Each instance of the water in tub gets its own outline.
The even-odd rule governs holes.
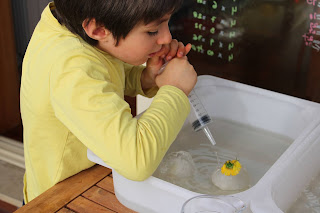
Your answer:
[[[300,196],[287,212],[288,213],[300,213],[305,212],[316,213],[320,213],[320,174],[318,174],[318,176],[314,178],[306,188],[302,191]]]
[[[168,151],[158,168],[153,175],[154,176],[192,191],[204,194],[221,195],[233,194],[247,189],[255,184],[266,172],[287,148],[293,141],[293,139],[257,128],[226,120],[220,119],[213,119],[212,123],[208,125],[217,143],[214,147],[202,132],[194,132],[191,126],[185,125]],[[236,182],[232,188],[237,190],[229,190],[222,189],[213,184],[212,179],[212,174],[224,164],[228,160],[233,160],[238,159],[242,166],[241,171],[246,173],[239,181],[238,188]],[[247,181],[246,178],[249,178],[247,186],[243,188],[243,183]]]

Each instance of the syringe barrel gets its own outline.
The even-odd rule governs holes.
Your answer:
[[[198,131],[203,128],[207,125],[212,122],[212,121],[210,117],[200,100],[196,94],[194,90],[192,90],[188,96],[191,107],[191,112],[188,118],[189,118],[189,122],[191,123],[194,130],[197,131]]]
[[[192,90],[188,96],[191,107],[191,112],[189,117],[189,121],[195,131],[198,131],[202,129],[207,125],[212,122],[211,118],[210,117],[199,99],[194,90]],[[162,73],[169,62],[167,61],[165,61],[165,62],[160,69],[159,68],[158,74],[161,74]]]

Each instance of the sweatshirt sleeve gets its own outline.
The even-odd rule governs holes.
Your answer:
[[[145,68],[146,67],[142,65],[140,66],[135,66],[124,63],[125,77],[125,95],[127,95],[133,97],[139,94],[146,97],[152,98],[157,93],[158,89],[158,87],[154,87],[147,90],[146,91],[142,90],[141,81],[141,76],[142,72]]]
[[[146,179],[153,173],[161,161],[166,152],[176,137],[189,113],[190,108],[187,96],[178,88],[171,86],[164,86],[160,88],[148,110],[138,119],[132,117],[129,106],[123,99],[120,94],[119,85],[110,79],[110,75],[105,71],[106,67],[100,66],[98,63],[93,65],[93,61],[85,58],[71,58],[62,63],[58,63],[52,71],[50,82],[50,99],[57,118],[87,147],[102,159],[106,164],[110,166],[126,178],[139,181]]]

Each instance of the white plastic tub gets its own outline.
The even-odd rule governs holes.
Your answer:
[[[320,104],[273,92],[234,82],[210,76],[199,76],[195,90],[210,115],[214,119],[221,119],[249,126],[277,134],[290,139],[290,143],[285,150],[268,150],[268,144],[260,144],[253,150],[249,147],[242,152],[241,156],[252,155],[267,160],[261,164],[267,164],[267,170],[257,171],[252,180],[252,187],[245,191],[233,195],[244,201],[247,207],[246,212],[286,212],[297,198],[305,186],[310,182],[311,178],[320,173]],[[153,176],[142,182],[131,181],[123,177],[113,170],[113,177],[115,192],[119,201],[127,207],[139,212],[157,212],[178,213],[186,200],[199,194],[162,180]],[[104,162],[88,149],[88,158],[92,161],[104,166]],[[225,143],[217,141],[217,148],[232,149],[238,145]],[[193,130],[187,121],[179,135],[181,136]],[[175,141],[169,151],[177,149]],[[247,170],[259,170],[252,167]]]

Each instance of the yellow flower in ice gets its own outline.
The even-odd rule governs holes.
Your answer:
[[[231,176],[230,175],[234,176],[238,174],[239,173],[241,169],[241,165],[239,161],[237,160],[229,160],[227,161],[226,161],[224,165],[221,168],[221,173],[227,176]]]

